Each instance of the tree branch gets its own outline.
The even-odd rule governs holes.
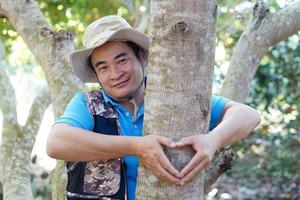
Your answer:
[[[70,53],[75,50],[74,45],[69,34],[54,34],[55,32],[45,18],[36,2],[31,0],[0,0],[1,8],[5,9],[9,14],[9,21],[30,49],[32,53],[41,66],[46,77],[49,87],[55,115],[57,117],[63,113],[64,108],[68,101],[73,96],[76,91],[80,90],[83,86],[79,79],[72,71],[70,65]],[[60,177],[59,179],[53,180],[54,185],[52,193],[53,199],[64,199],[65,180],[65,176],[60,169],[56,171],[55,176]],[[51,30],[53,34],[47,35],[41,34],[41,32],[45,27]],[[64,167],[64,162],[58,162],[60,166]]]
[[[290,36],[296,33],[300,30],[300,2],[299,0],[282,9],[278,11],[267,16],[265,20],[262,21],[261,27],[257,30],[259,35],[266,36],[260,41],[265,41],[265,46],[269,47],[274,45],[283,40],[285,40]]]
[[[28,118],[27,119],[26,124],[24,128],[24,134],[23,132],[24,138],[23,138],[27,148],[31,150],[33,146],[35,137],[39,129],[43,116],[44,112],[51,102],[49,91],[48,87],[44,87],[38,94],[34,99],[30,109]]]
[[[144,12],[139,11],[138,19],[135,25],[136,29],[137,29],[143,32],[147,31],[148,26],[149,28],[149,24],[150,18],[149,20],[150,12],[150,0],[146,0],[144,1],[146,5],[147,6],[145,6],[147,10]]]
[[[221,176],[221,175],[232,167],[234,158],[234,155],[232,151],[229,146],[228,147],[220,149],[220,151],[216,152],[216,153],[211,164],[206,171],[204,190],[205,194],[207,194],[210,190],[211,185],[215,183],[219,176]]]
[[[21,0],[12,1],[10,0],[0,0],[1,8],[5,9],[9,14],[9,20],[14,28],[23,39],[41,66],[45,74],[50,90],[53,106],[54,104],[54,111],[56,118],[62,114],[68,99],[71,99],[75,92],[81,89],[83,85],[82,84],[72,71],[70,65],[70,53],[75,50],[71,34],[67,34],[59,32],[58,33],[54,31],[45,18],[35,1]],[[46,29],[52,34],[45,34]]]
[[[5,60],[5,50],[2,42],[0,40],[0,108],[3,114],[3,116],[4,120],[11,123],[12,124],[16,125],[18,124],[16,118],[17,120],[16,104],[16,100],[13,86],[12,86],[6,71],[7,64]]]
[[[133,13],[131,14],[135,15],[136,11],[135,1],[129,0],[122,0],[123,3],[125,7],[127,7],[130,13]]]
[[[0,18],[8,18],[8,14],[6,10],[5,10],[0,7]]]
[[[300,0],[274,13],[270,14],[262,1],[257,1],[252,10],[250,20],[246,28],[233,51],[230,66],[225,78],[221,93],[224,96],[240,102],[244,102],[248,94],[249,87],[258,67],[259,63],[269,47],[281,41],[286,39],[300,30]]]
[[[136,5],[135,1],[129,0],[122,0],[122,4],[123,3],[125,7],[127,7],[130,13],[134,16],[135,16],[135,24],[132,26],[139,30],[143,32],[146,30],[149,24],[150,5],[150,0],[144,0]],[[141,12],[140,10],[140,6],[141,4],[145,4],[146,9],[147,8],[146,12]]]
[[[221,95],[239,102],[244,102],[247,98],[249,87],[258,67],[259,63],[269,47],[283,40],[296,33],[300,30],[300,0],[276,12],[271,14],[262,1],[256,1],[251,13],[251,18],[246,28],[233,51],[229,69],[227,73],[221,90]],[[230,168],[233,161],[233,155],[231,151],[224,149],[217,156],[214,160],[209,169],[209,175],[206,179],[206,192],[218,177],[227,170],[220,170],[224,164]]]

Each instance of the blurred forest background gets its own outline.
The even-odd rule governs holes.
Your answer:
[[[232,169],[219,179],[208,195],[208,199],[300,199],[300,120],[299,116],[300,108],[300,32],[270,48],[262,60],[251,86],[246,103],[258,109],[262,117],[262,123],[247,139],[232,147],[237,154],[235,163]],[[108,1],[102,0],[38,0],[37,3],[50,24],[54,27],[54,31],[66,30],[71,31],[75,36],[74,40],[77,49],[82,47],[81,40],[84,29],[90,22],[103,16],[111,14],[116,14],[125,18],[134,26],[147,33],[150,0],[112,0]],[[6,52],[5,58],[0,61],[1,68],[5,68],[14,91],[16,98],[17,118],[20,126],[25,125],[29,110],[34,98],[43,87],[47,85],[43,71],[29,49],[7,19],[3,18],[0,22],[0,52]],[[229,66],[232,50],[246,26],[249,19],[250,11],[253,6],[254,1],[235,0],[229,1],[217,0],[218,8],[216,51],[216,61],[213,92],[218,94]],[[35,199],[51,199],[51,185],[48,173],[55,167],[55,161],[47,157],[45,151],[45,142],[50,127],[54,121],[53,109],[50,103],[45,113],[35,141],[35,145],[31,157],[31,165],[32,173],[31,178],[33,195]],[[293,2],[286,0],[268,0],[267,5],[271,13]],[[0,117],[0,137],[2,132],[2,123],[3,115],[9,114],[2,110]],[[86,90],[95,85],[85,85]],[[0,184],[0,199],[2,199],[2,190]],[[46,54],[44,59],[48,59]]]

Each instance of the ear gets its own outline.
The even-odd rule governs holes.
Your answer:
[[[148,66],[148,51],[144,50],[145,49],[140,49],[139,54],[139,59],[141,63],[144,68]]]

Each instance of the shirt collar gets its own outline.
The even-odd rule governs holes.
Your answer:
[[[109,103],[114,106],[118,106],[121,104],[118,103],[110,97],[102,90],[101,89],[102,96],[103,94],[104,101],[105,103]]]
[[[122,110],[126,110],[122,105],[118,103],[110,97],[103,91],[105,90],[101,90],[101,92],[103,96],[104,101],[106,104],[110,103],[111,105],[116,107]],[[139,109],[137,117],[141,116],[142,114],[143,116],[144,110],[144,104],[142,104]]]

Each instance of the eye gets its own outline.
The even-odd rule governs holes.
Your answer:
[[[122,64],[126,64],[128,59],[127,58],[123,58],[119,60],[118,63],[119,64],[124,65]]]
[[[98,69],[98,71],[102,73],[106,71],[108,68],[107,66],[103,65],[104,66],[99,66]]]

